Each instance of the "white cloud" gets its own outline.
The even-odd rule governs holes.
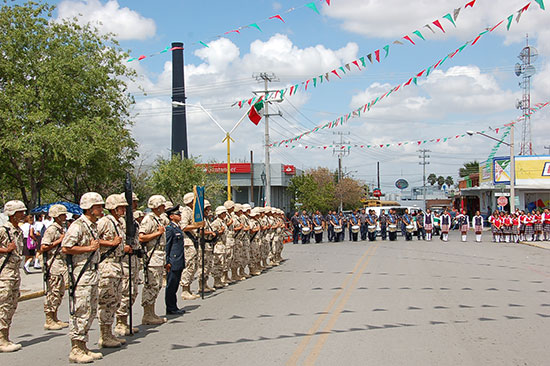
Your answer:
[[[63,0],[58,6],[58,19],[77,18],[80,23],[90,23],[94,26],[98,27],[103,33],[115,33],[118,40],[144,40],[154,36],[156,32],[156,25],[154,20],[149,18],[144,17],[137,12],[125,7],[121,8],[117,0],[110,0],[103,4],[100,0],[86,0],[82,1],[68,0]]]

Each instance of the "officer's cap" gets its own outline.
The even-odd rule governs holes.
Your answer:
[[[173,215],[174,214],[180,214],[180,205],[176,205],[166,210],[165,213],[169,216]]]

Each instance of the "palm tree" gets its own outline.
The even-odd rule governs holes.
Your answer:
[[[479,162],[475,161],[470,162],[466,163],[459,169],[459,175],[461,178],[469,176],[471,174],[480,172],[479,171]]]
[[[442,188],[443,184],[445,184],[445,178],[442,176],[438,176],[437,179],[437,183],[440,189]]]
[[[445,179],[445,183],[449,188],[454,185],[454,181],[452,177],[451,176],[447,176]]]
[[[431,173],[427,178],[428,184],[429,182],[432,186],[436,184],[434,183],[437,183],[437,176],[433,173]]]

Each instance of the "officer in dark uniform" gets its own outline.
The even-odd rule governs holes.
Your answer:
[[[381,236],[382,240],[386,240],[387,234],[387,225],[388,217],[385,213],[385,211],[383,208],[380,212],[379,221],[379,223],[381,231]]]
[[[300,235],[300,222],[299,213],[296,211],[294,215],[290,220],[293,228],[293,244],[297,244],[299,243]]]
[[[180,315],[185,313],[185,310],[177,308],[177,298],[176,294],[180,283],[182,272],[185,267],[184,244],[184,234],[178,225],[181,219],[180,206],[178,205],[167,210],[166,213],[171,222],[166,227],[166,269],[167,273],[165,295],[166,313],[172,315]]]

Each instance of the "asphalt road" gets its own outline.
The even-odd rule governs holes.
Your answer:
[[[550,365],[550,251],[518,244],[460,243],[454,235],[451,242],[402,241],[351,242],[285,246],[286,263],[263,274],[216,292],[204,300],[184,302],[188,313],[180,317],[172,317],[167,324],[156,327],[139,326],[141,330],[123,349],[103,350],[105,357],[97,365],[193,364],[198,365],[439,365]],[[13,354],[0,354],[0,365],[55,365],[68,363],[69,341],[66,331],[48,332],[43,330],[42,298],[19,303],[11,338],[23,344],[23,350]],[[97,349],[98,325],[95,321],[90,334],[90,348]],[[141,320],[141,306],[135,306],[135,319]],[[67,319],[67,301],[62,306],[61,317]],[[157,310],[164,310],[163,302],[159,300]]]

